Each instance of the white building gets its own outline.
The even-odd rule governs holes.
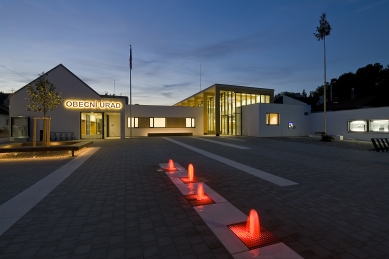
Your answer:
[[[215,84],[171,106],[131,105],[131,118],[128,97],[118,96],[100,95],[61,64],[46,73],[48,80],[56,86],[55,92],[61,93],[64,102],[52,112],[48,112],[47,116],[51,117],[51,136],[52,140],[67,139],[126,138],[130,136],[171,135],[242,135],[260,137],[293,136],[305,136],[323,131],[323,113],[312,113],[309,105],[288,97],[284,95],[283,104],[274,104],[274,90],[261,88]],[[331,135],[341,135],[347,138],[366,140],[379,137],[388,137],[389,131],[389,107],[327,112],[327,132]],[[28,101],[27,85],[10,95],[9,117],[10,141],[32,141],[33,118],[42,114],[26,110]],[[37,140],[42,127],[41,121],[38,125]],[[29,84],[34,86],[35,80]]]

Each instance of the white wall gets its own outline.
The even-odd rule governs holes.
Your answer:
[[[203,135],[203,107],[192,107],[170,106],[139,105],[132,105],[131,117],[159,117],[163,118],[172,117],[195,117],[195,128],[132,128],[132,136],[147,136],[148,133],[193,133],[193,135]],[[130,130],[127,118],[130,117],[130,107],[128,104],[126,107],[126,136],[129,137],[130,135]]]
[[[309,117],[303,113],[310,113],[310,106],[305,104],[301,105],[275,104],[276,103],[264,104],[255,104],[242,107],[243,135],[262,137],[294,136],[309,136]],[[266,125],[266,113],[280,113],[280,125]],[[288,129],[288,123],[293,122],[296,129]]]
[[[260,136],[259,131],[259,106],[255,104],[251,105],[242,106],[242,135],[259,137]]]
[[[360,120],[383,119],[389,119],[389,107],[381,107],[379,108],[371,108],[350,110],[336,111],[330,111],[326,112],[327,122],[327,134],[332,135],[340,135],[347,139],[353,139],[370,141],[371,138],[378,138],[389,137],[389,133],[374,133],[368,132],[364,133],[348,132],[348,120]],[[320,113],[312,113],[309,115],[310,127],[310,134],[314,134],[316,132],[324,132],[324,117],[322,112]]]
[[[109,98],[109,96],[103,99],[93,90],[62,66],[58,66],[48,74],[47,79],[56,86],[55,92],[62,94],[60,95],[66,100],[57,107],[54,112],[48,112],[47,116],[51,117],[51,132],[74,132],[76,139],[80,139],[80,112],[107,112],[107,109],[93,108],[74,108],[70,109],[65,107],[65,101],[67,100],[81,100],[98,101],[121,102],[121,110],[114,110],[117,112],[122,112],[124,117],[125,103],[124,99]],[[28,98],[27,87],[24,87],[19,90],[10,96],[10,117],[17,116],[30,116],[30,141],[32,140],[33,128],[33,116],[43,116],[43,113],[34,112],[26,110],[28,102],[25,98]],[[37,138],[39,141],[39,130],[43,128],[41,123],[39,123],[37,129]],[[124,139],[124,129],[122,136]]]

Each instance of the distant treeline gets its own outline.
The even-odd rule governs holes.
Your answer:
[[[351,72],[345,73],[337,78],[333,78],[330,82],[327,82],[327,101],[331,101],[330,93],[332,87],[332,95],[333,99],[340,101],[343,99],[351,99],[352,91],[354,92],[354,98],[369,97],[373,96],[387,99],[389,105],[389,65],[387,65],[385,69],[380,63],[375,63],[374,65],[370,64],[364,67],[358,69],[355,73]],[[307,103],[316,103],[320,96],[323,96],[324,90],[324,86],[322,85],[315,88],[317,90],[311,91],[308,96],[304,89],[302,93],[286,92],[281,92],[274,97],[277,99],[284,95],[305,99]]]

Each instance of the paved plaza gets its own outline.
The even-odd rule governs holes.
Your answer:
[[[224,137],[200,137],[138,138],[118,140],[96,140],[92,146],[94,152],[65,179],[0,236],[0,258],[233,258],[232,256],[165,173],[160,171],[159,164],[172,159],[186,168],[190,162],[194,165],[195,175],[246,215],[252,208],[258,212],[262,225],[303,258],[389,258],[389,153],[379,153],[367,150],[373,148],[371,143],[359,141],[340,141],[326,144],[314,138],[274,138]],[[17,195],[77,158],[0,160],[0,208]],[[244,167],[285,179],[296,184],[282,186],[253,173],[245,172]],[[233,161],[237,166],[233,166],[227,161]]]

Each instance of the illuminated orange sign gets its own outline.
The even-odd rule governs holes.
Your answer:
[[[95,100],[95,101],[72,100],[65,100],[64,104],[66,108],[85,109],[94,109],[115,109],[117,110],[122,108],[122,104],[120,102],[100,101]]]

